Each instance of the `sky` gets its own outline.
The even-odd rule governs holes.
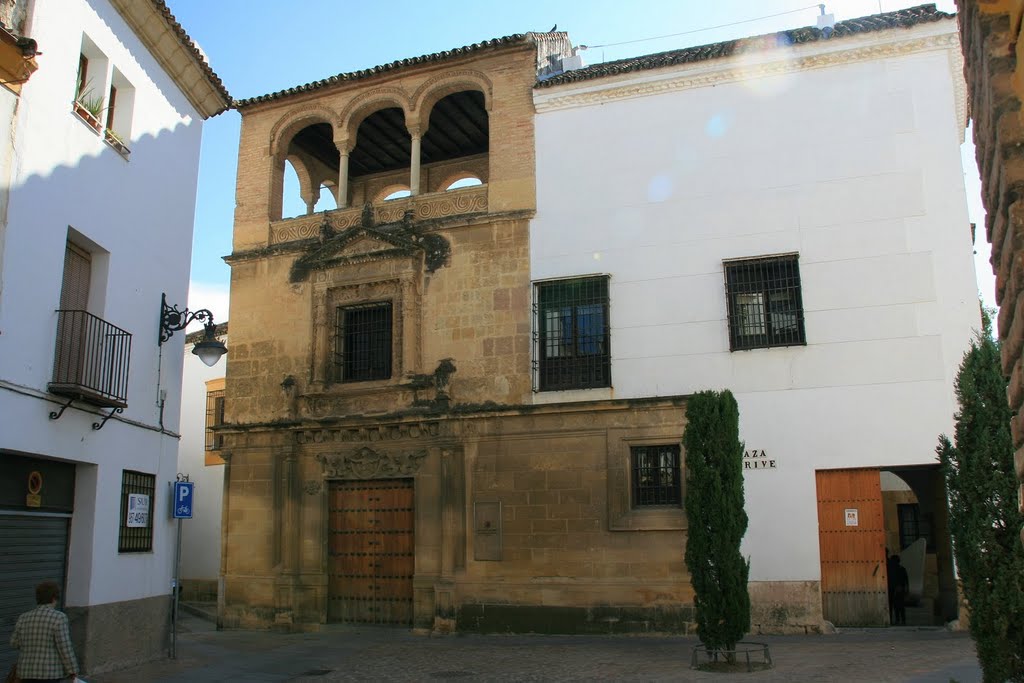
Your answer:
[[[815,24],[819,6],[806,0],[553,0],[537,3],[502,0],[394,0],[384,3],[342,0],[164,0],[180,23],[206,54],[211,65],[235,100],[253,97],[343,73],[527,31],[548,31],[554,26],[568,32],[573,44],[590,46],[583,54],[585,64],[590,64]],[[230,270],[221,258],[230,253],[240,121],[238,112],[229,111],[204,122],[194,236],[189,308],[211,308],[217,321],[226,321]],[[987,305],[994,306],[993,283],[983,228],[983,215],[973,149],[968,143],[963,150],[970,219],[979,225],[976,262],[980,290]],[[831,0],[825,7],[838,21],[920,4],[903,0]],[[954,0],[939,0],[936,4],[942,11],[955,12]]]

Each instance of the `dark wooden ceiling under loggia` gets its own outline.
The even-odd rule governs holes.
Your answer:
[[[438,101],[431,111],[429,127],[421,142],[421,165],[488,152],[488,120],[483,94],[477,91],[463,91],[448,96]],[[375,112],[364,119],[358,128],[356,144],[349,156],[349,178],[366,175],[409,168],[411,163],[411,139],[406,129],[402,110],[398,108],[387,108]],[[303,128],[292,140],[290,148],[310,155],[332,169],[338,170],[340,156],[334,144],[330,124],[320,123]]]

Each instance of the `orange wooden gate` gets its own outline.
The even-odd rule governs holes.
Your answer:
[[[886,569],[884,517],[880,486],[880,475],[877,469],[816,471],[823,617],[837,626],[881,626],[889,623]]]
[[[328,620],[332,622],[412,625],[413,611],[414,539],[413,479],[378,480],[333,482],[330,486],[329,505],[329,591]]]

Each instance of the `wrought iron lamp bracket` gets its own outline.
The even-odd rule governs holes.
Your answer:
[[[207,338],[213,338],[215,325],[211,311],[207,309],[202,309],[195,311],[179,310],[177,306],[167,306],[166,301],[166,294],[162,294],[160,329],[160,345],[170,339],[174,332],[184,330],[188,324],[194,321],[200,321],[206,329]]]

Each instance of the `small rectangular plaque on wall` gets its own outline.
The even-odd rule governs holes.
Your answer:
[[[500,561],[502,541],[501,536],[501,502],[474,502],[474,561]]]

